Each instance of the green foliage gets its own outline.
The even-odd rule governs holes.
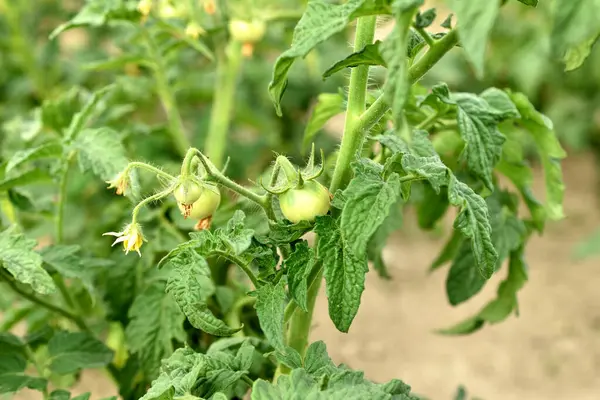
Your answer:
[[[90,393],[74,397],[64,387],[78,379],[82,369],[106,368],[123,400],[261,399],[417,399],[404,382],[375,383],[330,358],[323,342],[308,343],[316,299],[324,275],[330,317],[337,329],[348,333],[360,307],[369,265],[383,278],[392,279],[382,256],[387,240],[401,228],[405,213],[416,213],[420,228],[449,236],[429,269],[438,271],[447,264],[446,292],[451,306],[458,306],[477,294],[494,274],[506,274],[493,299],[475,315],[439,333],[462,336],[518,313],[518,294],[527,280],[526,247],[531,234],[543,232],[547,220],[563,218],[564,186],[560,164],[566,155],[551,121],[511,78],[494,85],[464,87],[451,79],[437,79],[439,61],[449,52],[471,64],[478,79],[498,73],[506,62],[485,62],[500,52],[488,43],[503,26],[505,1],[449,1],[458,25],[453,29],[451,14],[441,25],[446,31],[437,34],[436,9],[423,10],[423,0],[320,0],[181,2],[118,0],[89,0],[69,18],[58,5],[50,10],[3,3],[0,46],[10,56],[0,59],[0,125],[6,134],[0,136],[0,314],[0,395],[30,388],[53,400],[89,399]],[[531,35],[566,63],[567,69],[585,68],[598,38],[598,1],[580,0],[554,6],[551,36]],[[293,224],[282,215],[304,215],[310,198],[301,198],[305,187],[319,187],[322,213]],[[518,52],[511,62],[528,83],[532,65],[549,64],[537,53]],[[345,113],[345,124],[339,149],[336,137],[319,134],[334,116]],[[179,183],[192,181],[198,190],[193,204],[181,204],[173,193]],[[533,196],[535,154],[544,170],[544,202]],[[199,221],[190,216],[208,193],[221,202]],[[314,148],[304,169],[294,165],[316,139],[322,148],[322,166],[315,163]],[[70,49],[64,32],[79,27],[87,45]],[[376,22],[385,19],[395,22],[387,37],[374,42]],[[534,0],[521,0],[511,8],[537,13],[544,5]],[[29,328],[23,340],[7,332],[21,322]],[[348,28],[356,23],[354,51],[346,50]],[[450,233],[442,222],[453,207],[457,213]],[[280,200],[290,189],[299,196],[293,205]],[[107,184],[128,198],[120,199],[105,190]],[[27,32],[22,21],[39,26],[39,32]],[[114,236],[114,249],[101,234]]]

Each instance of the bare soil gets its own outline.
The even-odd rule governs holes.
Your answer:
[[[471,336],[447,337],[435,334],[434,330],[449,326],[477,312],[495,293],[498,283],[505,277],[502,271],[489,282],[483,292],[466,304],[455,308],[450,306],[445,298],[444,284],[446,269],[428,275],[427,268],[441,247],[448,231],[443,235],[426,234],[419,231],[413,221],[407,220],[403,231],[390,240],[384,255],[394,280],[381,280],[373,273],[369,274],[361,308],[348,335],[338,332],[329,319],[326,298],[322,292],[317,304],[312,340],[324,340],[334,361],[365,371],[367,377],[379,381],[400,378],[412,385],[414,391],[433,400],[452,399],[458,385],[464,384],[471,395],[487,400],[546,400],[550,399],[595,400],[600,398],[600,258],[577,262],[572,258],[573,248],[600,226],[600,213],[595,186],[596,172],[592,157],[581,156],[569,159],[564,165],[567,194],[565,211],[568,217],[559,223],[550,224],[544,237],[533,238],[527,250],[527,258],[530,268],[530,280],[519,296],[521,317],[511,317],[501,324],[489,326]],[[73,392],[77,394],[92,391],[94,400],[114,394],[114,389],[101,372],[87,371]],[[37,399],[40,395],[29,392],[17,396],[21,400]],[[543,177],[538,172],[537,181],[541,184]]]

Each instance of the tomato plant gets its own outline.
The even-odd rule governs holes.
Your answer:
[[[423,0],[274,1],[218,0],[90,0],[67,12],[49,0],[38,10],[28,2],[1,1],[3,46],[12,57],[0,60],[3,93],[0,180],[0,281],[3,318],[0,337],[0,395],[27,388],[39,391],[44,399],[87,399],[89,394],[72,397],[67,389],[86,368],[105,368],[122,399],[281,399],[302,398],[417,399],[409,385],[398,379],[379,384],[329,358],[325,343],[309,341],[317,294],[324,281],[331,321],[340,332],[349,332],[360,305],[370,264],[384,278],[390,278],[381,254],[390,234],[401,227],[402,213],[416,211],[421,228],[431,230],[455,208],[454,227],[430,270],[447,267],[446,291],[449,304],[457,307],[480,292],[494,274],[504,274],[495,298],[473,316],[439,333],[464,336],[518,313],[518,294],[529,278],[524,251],[531,236],[542,233],[547,221],[562,219],[564,189],[560,161],[566,156],[549,118],[537,110],[527,96],[511,87],[486,87],[474,94],[447,83],[421,80],[449,54],[463,58],[472,76],[481,81],[485,76],[486,43],[505,5],[535,8],[537,0],[446,1],[455,16],[445,15],[442,23]],[[599,35],[597,0],[556,3],[548,15],[553,19],[551,36],[546,37],[554,56],[573,70],[581,66]],[[545,198],[543,202],[532,195],[533,173],[528,161],[529,151],[537,152],[544,171]],[[336,115],[343,115],[341,143],[323,133]],[[25,28],[50,16],[50,26],[41,23],[43,42]],[[63,47],[82,33],[88,46],[70,50]],[[375,40],[378,21],[390,23],[386,38]],[[349,30],[354,36],[352,50],[345,47]],[[26,335],[14,335],[16,325],[26,326]],[[102,234],[115,237],[113,249]]]

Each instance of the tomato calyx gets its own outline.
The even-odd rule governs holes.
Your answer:
[[[308,182],[313,181],[321,175],[324,170],[324,154],[322,150],[320,151],[321,161],[320,165],[315,165],[315,148],[313,143],[311,153],[304,169],[297,168],[290,162],[288,158],[282,155],[278,156],[273,167],[270,185],[265,185],[261,178],[259,182],[263,189],[269,193],[275,195],[280,195],[292,189],[300,189]],[[283,177],[279,174],[283,171]]]

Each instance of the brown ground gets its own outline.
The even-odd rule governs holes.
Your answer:
[[[600,282],[600,258],[577,262],[572,259],[573,247],[600,226],[600,210],[595,193],[594,178],[596,174],[591,156],[569,159],[564,165],[567,193],[565,210],[568,217],[564,221],[549,226],[544,238],[534,238],[528,247],[527,256],[530,267],[530,281],[519,295],[521,314],[495,326],[488,326],[474,335],[463,337],[445,337],[432,333],[435,329],[448,326],[474,313],[493,296],[503,273],[493,279],[481,294],[467,304],[455,309],[448,305],[444,291],[445,269],[428,276],[426,269],[442,245],[443,239],[419,232],[413,223],[407,222],[404,231],[392,239],[385,256],[394,278],[391,282],[382,280],[370,273],[362,305],[349,334],[338,333],[328,318],[326,299],[323,293],[318,302],[312,340],[325,340],[333,360],[365,371],[369,378],[382,381],[397,377],[412,385],[415,392],[435,400],[450,400],[459,384],[464,384],[472,394],[486,400],[541,400],[558,399],[585,400],[600,399],[600,291],[597,287]],[[105,377],[95,372],[87,372],[73,393],[92,392],[95,400],[115,393]],[[40,395],[29,393],[17,397],[22,400],[37,399]]]

